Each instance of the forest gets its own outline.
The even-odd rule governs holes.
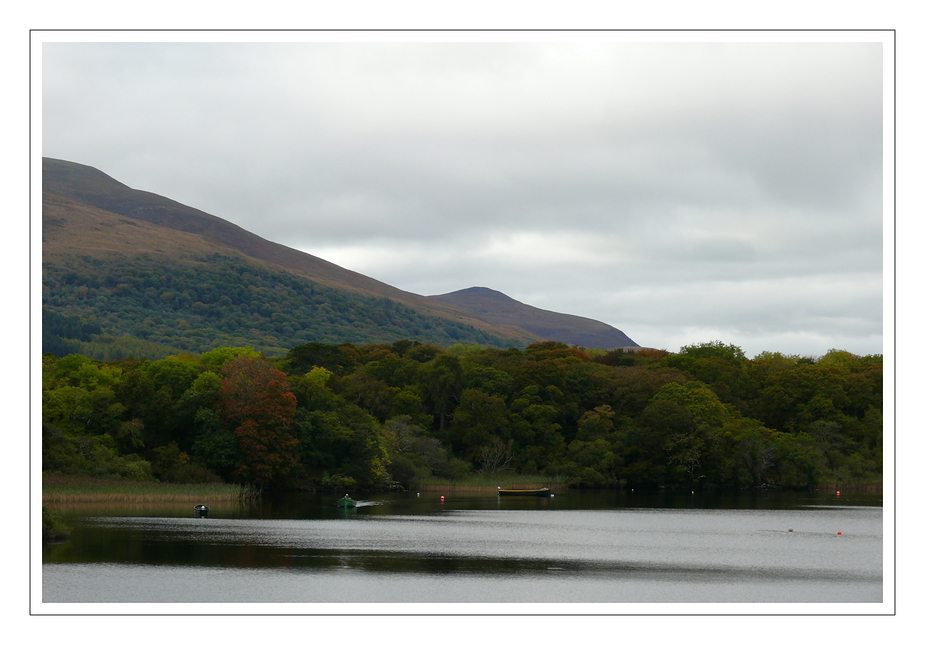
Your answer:
[[[290,347],[308,342],[339,343],[379,343],[410,337],[444,346],[457,342],[506,347],[512,343],[465,324],[423,314],[393,300],[360,295],[324,286],[295,274],[270,270],[237,258],[212,253],[191,264],[142,255],[130,264],[121,259],[80,256],[65,264],[43,263],[43,351],[59,354],[78,353],[105,361],[136,355],[159,359],[184,352],[200,353],[224,346],[249,346],[271,357],[279,357]]]
[[[294,346],[283,356],[269,357],[250,347],[217,347],[201,354],[179,353],[154,360],[127,358],[102,362],[77,353],[42,356],[42,467],[44,473],[172,482],[231,482],[263,489],[319,489],[323,488],[406,489],[431,481],[461,481],[471,476],[496,477],[500,485],[508,475],[534,475],[583,487],[809,488],[824,483],[881,483],[883,455],[883,364],[881,355],[860,356],[834,349],[817,358],[765,352],[749,360],[739,347],[718,341],[685,346],[677,354],[659,350],[590,351],[551,341],[506,350],[459,342],[444,348],[423,341],[363,344],[310,342]]]

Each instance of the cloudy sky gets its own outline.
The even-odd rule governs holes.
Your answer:
[[[41,50],[41,154],[93,166],[132,187],[155,192],[229,220],[268,239],[311,253],[408,291],[431,296],[473,286],[490,287],[534,306],[601,320],[622,330],[640,345],[677,351],[682,345],[717,340],[739,345],[751,356],[764,350],[818,356],[835,347],[863,355],[884,352],[884,238],[892,244],[892,212],[884,222],[884,93],[893,94],[882,69],[892,50],[877,33],[826,34],[798,33],[759,43],[752,34],[666,34],[612,34],[526,33],[448,34],[325,34],[331,42],[130,42],[108,33],[109,42],[45,42]]]

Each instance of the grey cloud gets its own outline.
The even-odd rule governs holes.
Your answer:
[[[43,153],[97,167],[131,186],[162,194],[228,219],[266,238],[303,249],[408,290],[432,295],[474,285],[489,286],[534,305],[604,320],[643,344],[675,348],[688,335],[727,332],[755,343],[774,339],[808,353],[824,353],[826,338],[855,339],[857,353],[879,351],[876,286],[882,278],[882,45],[873,43],[434,43],[45,44],[44,56]]]

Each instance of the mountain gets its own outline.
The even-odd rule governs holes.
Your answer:
[[[94,168],[67,161],[45,158],[43,162],[43,347],[56,353],[77,352],[105,360],[134,355],[155,358],[184,351],[202,352],[221,345],[249,345],[271,356],[282,355],[291,347],[308,342],[368,344],[410,339],[444,346],[457,342],[516,348],[544,340],[566,340],[559,332],[572,323],[585,327],[594,321],[536,309],[501,296],[496,312],[453,303],[452,295],[429,297],[407,292],[311,255],[262,238],[223,219],[156,194],[131,188]],[[543,335],[513,322],[518,319],[533,327],[556,330],[556,337]],[[529,316],[509,316],[510,302],[533,313]],[[559,327],[541,323],[550,316],[562,316]]]
[[[488,322],[498,325],[515,326],[547,339],[583,347],[607,349],[639,346],[620,330],[605,323],[586,318],[544,310],[522,303],[494,290],[482,287],[473,287],[462,290],[435,296],[431,298],[466,310]]]
[[[204,239],[264,263],[308,278],[320,284],[367,296],[388,298],[432,315],[484,327],[484,322],[437,301],[399,289],[306,253],[266,240],[223,219],[150,192],[132,189],[94,168],[71,162],[43,157],[43,193],[51,193],[78,203],[171,229],[197,235]],[[508,335],[532,342],[537,339],[521,332],[512,334],[509,330]]]
[[[308,254],[268,241],[220,218],[152,193],[130,188],[92,167],[45,157],[43,167],[43,347],[56,353],[80,352],[103,360],[138,354],[153,358],[184,351],[203,352],[220,345],[248,345],[271,356],[284,354],[291,347],[308,342],[368,344],[410,339],[446,346],[456,342],[518,348],[543,339],[521,329],[495,326],[464,310],[399,289]]]

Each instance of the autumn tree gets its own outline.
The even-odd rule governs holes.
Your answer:
[[[226,364],[222,370],[224,377],[220,387],[218,404],[221,416],[237,436],[243,461],[235,472],[235,476],[239,481],[263,486],[275,483],[294,467],[297,460],[296,447],[298,442],[291,430],[297,403],[285,375],[264,358],[259,357],[239,356]]]

